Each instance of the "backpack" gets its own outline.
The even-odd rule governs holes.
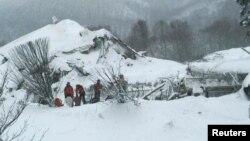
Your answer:
[[[83,86],[79,85],[77,85],[76,92],[78,92],[80,94],[84,94],[85,92]]]
[[[63,106],[61,99],[57,98],[56,98],[54,102],[54,103],[56,107],[60,107]]]
[[[81,104],[81,100],[79,96],[77,96],[76,98],[75,96],[74,103],[75,101],[75,106],[80,106]]]

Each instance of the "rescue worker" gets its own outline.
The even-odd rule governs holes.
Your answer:
[[[101,90],[103,87],[101,84],[100,80],[98,79],[96,84],[94,84],[94,100],[92,101],[93,103],[101,101],[100,100]]]
[[[127,87],[128,83],[127,82],[124,78],[124,75],[120,74],[118,80],[116,80],[116,86],[117,86],[119,91],[118,94],[118,102],[123,103],[125,102],[125,98],[124,95],[126,95],[127,91]]]
[[[86,104],[86,100],[85,100],[85,91],[82,85],[80,85],[78,84],[78,85],[76,85],[76,97],[79,97],[80,101],[82,101],[83,104]],[[81,103],[81,102],[80,102]],[[81,104],[80,104],[81,105]]]
[[[70,107],[73,107],[73,102],[74,92],[73,88],[70,84],[70,82],[67,82],[65,89],[64,88],[64,93],[67,105]]]
[[[119,77],[118,81],[117,79],[117,84],[119,88],[119,91],[122,92],[127,92],[127,88],[128,82],[124,79],[124,75],[122,74],[120,74]]]

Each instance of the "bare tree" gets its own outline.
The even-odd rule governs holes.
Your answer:
[[[9,78],[9,70],[7,67],[5,71],[1,73],[1,77],[2,82],[0,82],[0,104],[0,141],[11,141],[21,136],[25,130],[27,126],[27,125],[26,121],[23,126],[19,131],[15,133],[10,136],[8,135],[8,131],[13,124],[15,123],[22,113],[27,105],[28,97],[26,97],[22,100],[19,100],[17,103],[16,101],[11,104],[10,106],[6,106],[4,103],[5,99],[3,95],[4,89]]]
[[[11,107],[5,108],[2,103],[1,105],[1,109],[0,124],[0,141],[4,139],[4,141],[11,141],[15,139],[20,137],[25,131],[27,127],[27,122],[25,122],[23,126],[19,131],[15,133],[10,136],[8,135],[8,131],[11,127],[17,120],[23,112],[25,108],[27,105],[27,99],[23,100],[21,100],[17,102],[12,103]],[[5,110],[8,109],[7,111]]]
[[[10,56],[14,65],[22,76],[24,80],[24,88],[28,91],[26,92],[31,93],[38,97],[42,100],[49,104],[51,106],[53,106],[53,100],[54,98],[52,92],[52,82],[51,71],[49,67],[49,44],[48,39],[37,39],[37,40],[18,46],[10,52]]]
[[[12,127],[17,121],[21,115],[24,111],[27,106],[28,101],[29,99],[28,95],[21,100],[15,101],[9,105],[5,106],[5,104],[1,103],[0,104],[0,141],[11,141],[18,140],[22,138],[21,136],[25,133],[29,125],[27,120],[25,121],[24,122],[22,126],[15,132],[10,134],[10,130]],[[44,137],[48,130],[45,130],[42,135],[37,138],[39,141],[42,141]],[[31,141],[35,140],[36,135],[34,134],[31,139],[24,139],[27,140]]]
[[[10,81],[13,82],[16,86],[16,90],[20,90],[24,85],[24,81],[25,82],[22,76],[15,67],[16,66],[11,66],[9,78]]]
[[[25,95],[22,99],[18,99],[11,103],[9,101],[5,103],[6,100],[2,92],[2,94],[0,94],[0,141],[10,141],[19,140],[24,133],[28,127],[28,120],[24,121],[23,125],[15,132],[10,134],[10,130],[12,127],[16,122],[24,111],[28,104],[29,99],[29,95]],[[10,71],[9,66],[2,75],[2,82],[1,86],[3,90],[4,89],[6,84],[9,80],[10,78],[9,73],[10,75]],[[39,137],[39,141],[41,141],[44,137],[47,131],[46,131]],[[27,137],[25,140],[33,141],[35,138],[36,136],[35,133],[31,139],[27,139]]]
[[[236,47],[240,47],[249,45],[249,39],[244,37],[246,36],[244,29],[243,29],[239,26],[238,25],[237,21],[226,17],[224,17],[217,20],[210,25],[203,29],[200,33],[200,37],[204,38],[203,41],[202,45],[206,45],[207,47],[203,49],[208,53],[215,52],[215,51],[228,49]]]
[[[115,98],[116,99],[118,103],[123,103],[127,101],[133,101],[135,105],[139,105],[139,104],[138,100],[137,100],[132,97],[128,95],[127,86],[128,84],[126,80],[120,78],[121,74],[119,67],[116,71],[114,68],[115,67],[109,66],[111,67],[104,68],[100,70],[96,70],[96,75],[92,77],[94,81],[98,79],[100,79],[103,85],[104,90],[107,95],[108,95],[106,99],[111,99]]]
[[[182,62],[189,61],[193,60],[197,58],[197,55],[193,52],[196,48],[194,35],[193,30],[192,30],[190,25],[185,21],[176,20],[169,23],[163,22],[165,21],[160,21],[155,24],[152,31],[153,35],[153,37],[151,37],[150,44],[150,48],[148,48],[150,55],[154,56],[155,57],[159,57],[165,59],[170,59]]]
[[[175,51],[176,60],[181,61],[181,62],[188,61],[192,59],[193,51],[192,49],[193,45],[193,34],[191,28],[187,22],[177,20],[170,23],[170,27],[168,35],[168,39],[171,44],[172,44]]]
[[[143,51],[147,50],[147,49],[149,45],[149,34],[148,27],[146,21],[142,20],[139,20],[138,22],[134,24],[131,30],[127,40],[129,45],[137,51]]]
[[[153,37],[151,39],[151,46],[148,48],[150,56],[151,55],[153,55],[153,57],[159,57],[165,59],[173,59],[175,55],[174,52],[173,47],[170,43],[168,38],[169,28],[170,30],[169,24],[164,21],[160,20],[162,21],[158,21],[154,26],[152,32],[153,30]]]
[[[1,77],[0,82],[0,96],[1,98],[4,92],[4,87],[6,86],[9,73],[8,71],[8,67],[4,72],[0,72],[0,79]]]

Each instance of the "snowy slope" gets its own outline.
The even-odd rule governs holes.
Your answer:
[[[0,48],[0,53],[6,55],[4,56],[8,56],[8,52],[13,48],[18,45],[23,44],[29,41],[32,41],[38,38],[49,38],[50,44],[50,51],[52,55],[59,51],[61,52],[66,51],[64,52],[70,51],[74,49],[76,49],[82,46],[85,46],[93,44],[93,41],[92,41],[95,36],[93,32],[91,32],[87,29],[86,29],[75,22],[70,20],[64,20],[62,21],[55,25],[55,24],[48,25],[31,33],[19,38],[16,40]],[[87,36],[84,36],[88,38],[83,38],[79,36],[80,32],[82,32]]]
[[[139,107],[135,106],[131,103],[124,104],[108,103],[101,103],[72,108],[62,107],[64,108],[54,108],[40,107],[36,105],[30,105],[13,128],[20,126],[25,119],[29,119],[30,126],[24,136],[29,137],[35,133],[38,136],[48,129],[49,129],[44,139],[47,141],[53,141],[56,139],[62,141],[72,140],[72,138],[76,141],[83,141],[81,140],[91,141],[150,141],[154,140],[159,141],[173,140],[178,141],[203,141],[207,140],[207,124],[250,124],[250,121],[248,113],[249,101],[240,98],[238,94],[233,94],[228,96],[217,98],[192,97],[189,97],[174,101],[154,101],[141,101],[141,105]]]
[[[248,65],[250,61],[250,55],[246,52],[244,51],[240,48],[235,48],[227,50],[221,51],[220,51],[213,53],[205,57],[201,60],[191,63],[190,65],[198,69],[206,71],[223,72],[239,72],[246,73],[250,72],[250,65]],[[250,47],[246,47],[245,49],[249,51],[250,51]]]
[[[59,97],[63,98],[63,88],[67,82],[71,82],[74,87],[77,84],[81,84],[87,88],[93,84],[93,78],[96,74],[96,69],[100,69],[109,67],[113,67],[116,71],[120,71],[125,77],[129,83],[144,82],[152,82],[156,81],[161,77],[165,77],[170,75],[185,74],[185,65],[172,61],[139,56],[134,60],[130,58],[124,58],[122,52],[123,49],[118,44],[111,41],[107,41],[108,50],[103,58],[99,60],[100,54],[100,48],[90,50],[94,45],[93,39],[96,37],[102,37],[105,35],[116,38],[111,33],[104,29],[96,31],[91,31],[83,27],[74,21],[68,20],[64,20],[56,24],[48,25],[22,37],[0,48],[0,54],[8,58],[9,58],[9,52],[15,47],[21,44],[23,44],[29,41],[33,41],[38,38],[43,38],[45,37],[49,39],[49,46],[50,56],[53,56],[53,60],[51,61],[50,66],[54,72],[67,72],[67,75],[64,76],[59,83],[55,84],[53,86],[57,87],[57,84],[62,84],[60,89],[61,89]],[[86,72],[90,74],[89,76],[82,76],[75,68],[77,67],[82,69]],[[5,69],[8,63],[0,65],[0,70],[4,70],[3,65]],[[82,51],[85,51],[90,49],[89,53],[82,53]],[[79,36],[81,32],[82,36]]]

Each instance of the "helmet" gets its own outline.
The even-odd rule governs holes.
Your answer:
[[[122,74],[120,74],[119,77],[120,79],[124,79],[124,75]]]
[[[69,86],[70,84],[70,82],[66,82],[68,83],[65,85]]]

